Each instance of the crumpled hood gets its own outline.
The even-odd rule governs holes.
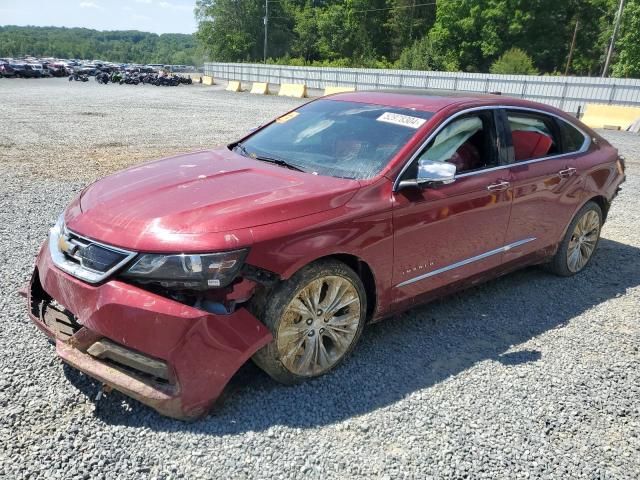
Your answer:
[[[313,175],[292,170],[241,156],[224,148],[182,155],[140,165],[104,178],[89,186],[82,194],[78,202],[68,208],[65,221],[70,229],[86,236],[123,248],[136,248],[141,244],[154,244],[151,237],[170,237],[228,232],[287,220],[335,208],[345,204],[360,186],[359,181]]]

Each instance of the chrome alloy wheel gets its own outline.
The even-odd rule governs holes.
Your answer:
[[[328,370],[340,360],[348,351],[357,333],[361,317],[361,303],[357,289],[348,279],[340,276],[326,276],[312,281],[300,290],[286,307],[277,331],[277,348],[281,363],[293,374],[306,377],[320,375]]]
[[[567,265],[570,271],[575,273],[583,269],[593,254],[598,240],[601,226],[599,216],[594,210],[589,210],[584,215],[577,223],[567,248]]]

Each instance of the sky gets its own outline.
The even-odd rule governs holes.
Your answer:
[[[193,12],[196,0],[0,0],[0,25],[18,25],[82,27],[100,30],[138,30],[157,33],[195,33],[196,25]]]

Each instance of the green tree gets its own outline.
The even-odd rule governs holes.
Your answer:
[[[384,15],[379,14],[385,10],[377,10],[385,7],[385,0],[346,0],[342,2],[332,2],[318,8],[316,12],[318,36],[317,45],[319,55],[323,59],[335,60],[341,58],[350,59],[354,65],[365,63],[381,56],[384,49],[382,39],[386,37],[384,33]]]
[[[292,9],[295,21],[295,25],[293,29],[294,34],[294,38],[292,42],[292,51],[294,55],[302,58],[305,63],[309,63],[320,58],[318,47],[318,42],[319,38],[317,12],[313,7],[311,1],[309,0],[303,6],[298,8],[294,7]]]
[[[616,46],[619,52],[615,63],[612,70],[613,76],[622,77],[640,77],[640,0],[631,0],[625,7],[622,24],[622,31]]]
[[[226,61],[242,61],[257,58],[261,44],[259,32],[262,26],[262,17],[261,6],[259,0],[197,0],[195,13],[198,23],[197,39],[202,43],[210,57],[215,60]]]
[[[405,49],[396,63],[396,67],[401,69],[420,70],[442,70],[444,66],[440,63],[443,56],[434,50],[433,43],[429,36],[424,36],[422,39],[415,41],[411,47]]]
[[[390,9],[388,12],[388,17],[385,24],[387,30],[388,42],[388,57],[394,60],[399,59],[403,51],[409,46],[415,46],[415,41],[422,38],[431,28],[435,20],[436,12],[436,3],[424,5],[425,2],[417,0],[388,0],[387,5]]]
[[[533,75],[537,75],[538,71],[534,66],[531,57],[524,51],[518,48],[511,48],[502,55],[491,65],[490,72],[496,74],[512,74]]]
[[[569,70],[569,74],[586,75],[590,76],[600,74],[612,28],[614,16],[617,6],[617,0],[575,0],[571,2],[565,29],[566,43],[565,67],[568,59],[570,45],[576,23],[578,21],[578,26],[575,49]],[[564,69],[560,64],[557,69],[563,73]]]
[[[115,62],[142,63],[187,64],[197,65],[201,63],[203,57],[198,51],[197,43],[193,35],[177,34],[167,34],[159,35],[151,33],[135,31],[101,31],[81,28],[0,26],[0,57],[18,57],[26,55],[49,57],[89,59],[98,59]]]
[[[486,72],[501,54],[514,47],[529,53],[535,68],[547,73],[565,71],[577,21],[578,25],[576,40],[569,67],[572,74],[591,75],[600,73],[618,0],[451,0],[425,3],[420,0],[269,0],[269,43],[268,56],[284,62],[306,65],[386,66],[393,62],[401,68],[411,68]],[[202,47],[212,59],[228,61],[262,61],[264,0],[197,0],[196,14],[199,22],[197,37]],[[627,26],[623,28],[618,58],[629,64],[633,58],[634,28],[631,16],[625,15]],[[628,71],[621,65],[615,72]],[[635,6],[640,0],[627,0]]]
[[[565,63],[571,38],[573,24],[570,20],[575,14],[574,0],[452,0],[438,3],[435,23],[429,34],[436,51],[443,52],[443,63],[447,70],[486,71],[500,53],[512,47],[522,48],[531,53],[535,65],[545,71],[559,70]]]
[[[212,59],[222,61],[255,61],[263,58],[264,46],[264,30],[265,2],[261,0],[197,0],[195,13],[198,24],[197,38],[205,50]],[[268,55],[274,57],[283,55],[289,51],[292,38],[293,18],[285,0],[281,2],[269,1],[269,32]]]

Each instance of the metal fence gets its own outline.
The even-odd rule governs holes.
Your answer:
[[[481,74],[475,73],[373,69],[307,67],[238,63],[205,63],[204,68],[205,74],[218,78],[248,82],[266,82],[274,84],[291,83],[304,83],[310,88],[322,89],[328,86],[354,87],[358,90],[392,88],[442,89],[475,92],[499,92],[503,94],[536,101],[552,105],[568,112],[577,112],[579,107],[583,111],[585,103],[594,103],[636,106],[640,106],[640,80],[611,78],[510,75]]]

